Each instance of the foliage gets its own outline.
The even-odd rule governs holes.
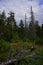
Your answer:
[[[8,17],[6,17],[5,11],[4,11],[0,14],[0,38],[4,39],[5,41],[14,42],[14,41],[16,42],[22,40],[23,42],[34,42],[35,40],[37,40],[37,43],[41,38],[40,44],[43,43],[42,39],[43,40],[43,23],[42,26],[39,26],[38,21],[35,21],[35,19],[34,19],[34,14],[33,14],[32,7],[31,7],[31,19],[29,24],[29,26],[27,26],[26,24],[27,24],[27,21],[25,20],[25,23],[26,23],[24,26],[24,21],[23,20],[20,20],[19,26],[16,24],[15,16],[13,12],[10,12]],[[25,19],[26,19],[26,16],[25,16]],[[26,27],[25,26],[26,25]],[[29,28],[28,27],[29,27]],[[39,38],[39,39],[38,38]],[[38,40],[37,39],[38,39]],[[42,41],[42,42],[41,41]]]
[[[37,38],[35,42],[35,44],[39,45],[43,45],[43,39],[39,38]]]
[[[3,61],[7,59],[8,58],[8,54],[10,46],[10,43],[5,41],[6,40],[0,39],[0,61]]]

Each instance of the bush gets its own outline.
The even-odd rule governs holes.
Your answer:
[[[38,38],[35,42],[35,44],[42,45],[43,45],[43,39]]]
[[[6,40],[0,39],[0,61],[3,61],[7,59],[8,57],[10,45],[10,43],[5,41]]]
[[[6,40],[1,39],[0,42],[0,52],[4,52],[5,50],[5,52],[9,49],[10,45],[9,42],[4,41]]]
[[[17,33],[16,33],[12,35],[14,36],[13,37],[11,41],[11,42],[15,43],[19,42],[20,39],[19,38]]]

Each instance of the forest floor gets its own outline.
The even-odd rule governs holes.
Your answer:
[[[8,51],[1,53],[0,54],[0,61],[4,61],[12,58],[16,58],[20,59],[18,58],[22,57],[22,62],[21,60],[20,65],[22,63],[23,64],[24,62],[24,65],[26,64],[27,65],[26,63],[28,63],[28,65],[43,65],[43,46],[42,45],[40,46],[41,45],[36,45],[32,43],[22,42],[18,42],[20,43],[10,43],[10,47]],[[33,45],[33,50],[32,48]],[[18,57],[18,56],[19,56],[20,57]]]

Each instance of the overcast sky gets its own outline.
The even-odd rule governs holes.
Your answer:
[[[27,15],[28,20],[30,17],[30,7],[32,6],[34,14],[36,20],[38,20],[40,24],[43,22],[43,0],[0,0],[0,11],[1,13],[4,9],[6,11],[6,15],[9,11],[13,11],[15,13],[15,17],[18,22],[20,19],[24,19],[25,12]]]

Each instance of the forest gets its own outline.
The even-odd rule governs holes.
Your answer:
[[[42,56],[43,56],[43,22],[40,26],[39,23],[39,21],[37,20],[35,20],[34,12],[33,11],[31,6],[31,11],[30,15],[31,13],[30,21],[28,21],[29,23],[28,25],[26,18],[26,12],[25,14],[24,18],[25,16],[25,20],[24,22],[21,18],[19,25],[17,25],[17,23],[15,19],[15,13],[13,12],[9,12],[9,16],[7,17],[5,12],[4,10],[1,14],[0,12],[0,64],[3,60],[4,61],[7,59],[11,58],[12,54],[13,54],[14,59],[16,55],[22,52],[19,51],[25,50],[24,51],[24,53],[22,53],[22,56],[23,60],[21,61],[20,61],[19,65],[23,65],[27,65],[25,60],[24,59],[26,59],[28,63],[28,65],[43,65],[43,60],[42,62],[43,57],[42,59],[37,58],[39,59],[35,58],[35,60],[33,57],[33,61],[31,57],[30,60],[28,57],[27,59],[25,58],[28,54],[29,55],[29,52],[31,55],[31,53],[35,54],[34,53],[37,55],[38,54]],[[36,49],[32,51],[31,52],[31,48],[33,45]],[[30,52],[27,51],[28,53],[25,52],[26,50],[30,50]],[[17,63],[14,65],[18,65]],[[14,51],[11,51],[12,50]]]

